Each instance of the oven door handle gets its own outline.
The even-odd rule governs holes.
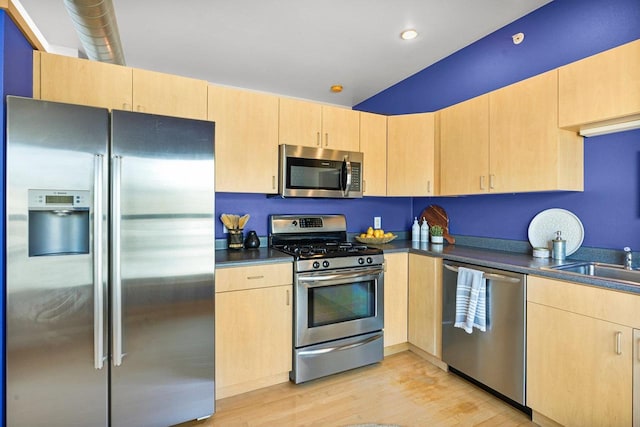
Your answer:
[[[297,278],[299,282],[325,282],[339,280],[342,282],[354,279],[360,279],[378,276],[383,272],[383,268],[377,268],[373,269],[369,269],[355,272],[344,272],[332,274],[314,275],[307,275],[299,274]]]
[[[304,350],[297,353],[300,356],[311,356],[346,350],[362,346],[379,339],[382,337],[382,334],[376,334],[365,339],[352,343],[344,345],[341,345],[312,350]]]

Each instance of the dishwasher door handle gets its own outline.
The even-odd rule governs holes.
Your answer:
[[[496,281],[500,281],[512,283],[520,283],[521,279],[493,273],[487,273],[483,271],[483,277],[488,280]],[[458,273],[458,267],[452,266],[445,264],[443,264],[445,268],[453,272]],[[478,270],[481,271],[483,270]]]

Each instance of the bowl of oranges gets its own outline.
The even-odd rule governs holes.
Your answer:
[[[355,236],[355,238],[358,242],[368,244],[382,244],[390,242],[398,236],[390,232],[386,232],[382,229],[374,229],[373,227],[369,227],[366,232]]]

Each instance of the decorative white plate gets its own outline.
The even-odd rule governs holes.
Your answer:
[[[528,230],[528,236],[530,244],[534,247],[544,247],[552,249],[552,241],[556,236],[556,231],[561,231],[561,238],[566,240],[566,255],[568,256],[574,253],[582,244],[584,237],[584,229],[583,225],[577,216],[571,212],[564,209],[554,208],[545,210],[539,213],[531,220]]]

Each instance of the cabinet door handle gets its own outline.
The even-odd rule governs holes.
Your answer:
[[[362,182],[362,186],[363,188],[362,187],[363,192],[366,192],[366,180],[363,180]]]
[[[318,130],[317,135],[317,140],[316,145],[319,147],[321,147],[321,140],[320,133]]]
[[[290,292],[287,288],[286,293],[286,305],[289,306],[290,304]]]
[[[275,185],[276,180],[276,176],[274,175],[272,175],[272,189],[275,190],[276,188],[276,183]]]
[[[485,185],[484,183],[485,179],[484,175],[481,175],[480,178],[480,188],[481,190],[485,190]]]
[[[328,133],[325,133],[325,147],[328,147],[329,144],[328,141],[329,138]]]
[[[265,277],[262,275],[257,275],[255,276],[247,276],[247,279],[250,280],[261,279]]]
[[[429,179],[427,182],[427,194],[430,194],[431,192],[431,182]]]
[[[489,176],[489,187],[490,189],[494,189],[494,183],[495,175],[491,174]]]
[[[615,346],[615,351],[617,355],[622,355],[622,345],[621,347],[622,332],[618,331],[615,335],[616,335]]]

